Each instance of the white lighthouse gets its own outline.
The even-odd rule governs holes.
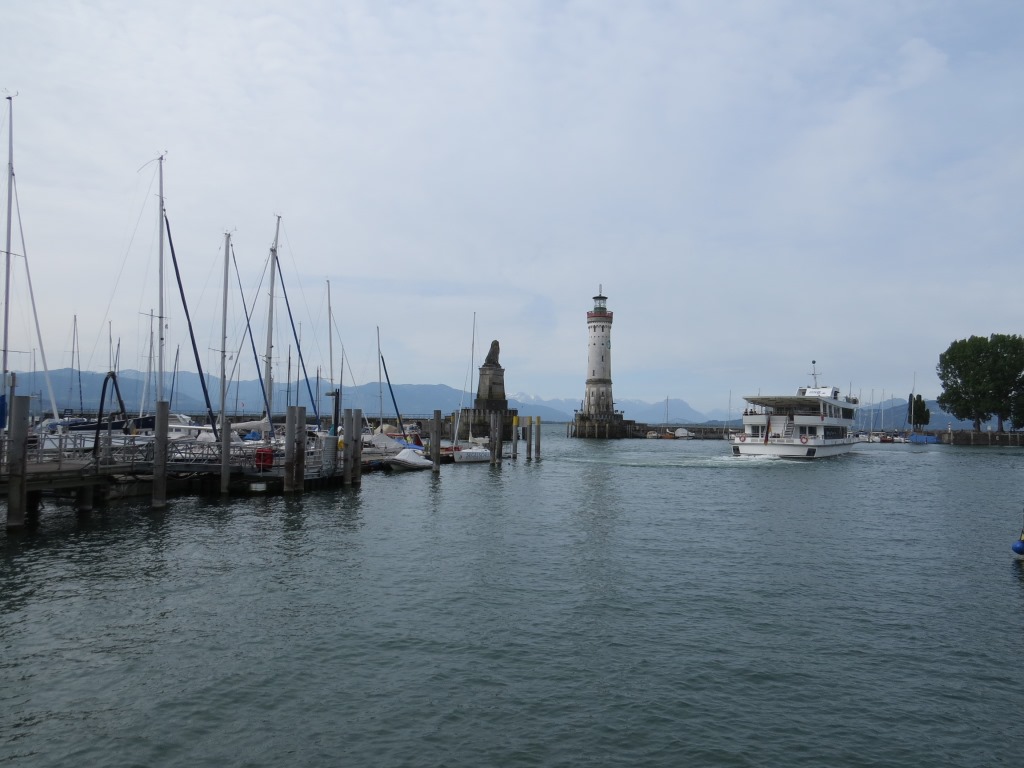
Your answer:
[[[607,297],[603,295],[599,285],[599,293],[594,298],[594,309],[587,313],[587,321],[589,341],[588,352],[588,376],[586,380],[586,390],[581,415],[593,421],[612,421],[614,417],[614,404],[612,391],[610,338],[613,319],[613,313],[607,310]]]

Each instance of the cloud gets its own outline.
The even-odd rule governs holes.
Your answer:
[[[414,3],[385,2],[59,3],[45,0],[8,9],[10,80],[15,99],[15,162],[33,273],[48,298],[43,337],[62,345],[76,314],[96,367],[107,358],[108,338],[122,339],[122,362],[146,365],[150,310],[157,302],[154,158],[165,150],[167,207],[193,313],[209,351],[218,345],[220,263],[224,231],[231,231],[248,302],[260,296],[254,323],[261,323],[266,288],[258,288],[278,214],[283,216],[282,261],[306,343],[324,355],[326,279],[354,375],[376,379],[376,328],[388,359],[404,380],[462,384],[473,312],[484,339],[500,338],[509,390],[568,397],[581,395],[586,354],[585,313],[600,283],[613,311],[616,397],[661,400],[667,393],[700,408],[724,407],[730,391],[792,390],[814,357],[845,386],[900,388],[917,373],[927,395],[939,393],[930,371],[949,342],[974,332],[1013,332],[1017,321],[1005,287],[1021,279],[1017,201],[1021,191],[1020,90],[1024,66],[1013,33],[1024,11],[1008,1],[973,9],[913,2],[892,6],[830,4]],[[168,288],[168,338],[176,347],[186,339],[182,311]],[[18,310],[17,349],[39,346]],[[231,297],[235,333],[242,299]]]

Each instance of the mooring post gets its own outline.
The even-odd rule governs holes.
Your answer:
[[[526,417],[527,420],[525,430],[526,428],[526,459],[531,461],[532,457],[533,424],[533,417]]]
[[[295,490],[301,493],[305,488],[305,470],[307,451],[307,439],[306,406],[296,406],[295,458],[295,475],[294,480]]]
[[[352,408],[345,408],[343,418],[343,444],[342,459],[343,485],[347,486],[352,483],[353,473],[354,437]]]
[[[322,448],[323,452],[323,460],[324,474],[328,476],[334,476],[337,472],[338,439],[336,426],[332,425],[327,436],[324,439]]]
[[[7,455],[8,469],[8,497],[7,528],[12,529],[24,527],[27,502],[27,452],[28,418],[30,397],[25,395],[16,395],[12,398],[9,419],[9,443]]]
[[[441,410],[435,409],[433,413],[433,424],[430,438],[431,452],[431,458],[433,463],[432,470],[436,475],[440,470],[441,444]]]
[[[297,415],[295,406],[287,406],[286,411],[285,444],[285,453],[283,473],[283,492],[288,493],[294,492],[295,462],[295,447],[296,421]]]
[[[230,461],[231,431],[226,416],[220,420],[220,438],[221,451],[220,474],[220,493],[224,495],[228,494],[230,482]],[[223,407],[221,410],[222,414],[227,414]]]
[[[354,428],[351,436],[353,456],[352,470],[353,474],[353,483],[357,485],[361,484],[362,456],[362,409],[354,409],[353,414]]]
[[[329,431],[329,448],[328,455],[324,458],[329,461],[328,470],[330,475],[332,476],[338,473],[338,466],[337,462],[338,450],[338,437],[340,430],[340,389],[335,389],[328,395],[332,400],[332,416],[331,427]]]
[[[518,452],[519,430],[519,419],[518,415],[514,415],[512,423],[512,445],[511,452],[513,460],[517,459]]]
[[[154,431],[153,477],[151,507],[155,509],[164,509],[166,505],[167,481],[167,472],[169,405],[169,401],[161,400],[156,403],[156,409]],[[90,488],[89,506],[91,507],[91,495],[92,489]]]
[[[535,455],[536,459],[540,459],[541,455],[541,416],[536,416]]]

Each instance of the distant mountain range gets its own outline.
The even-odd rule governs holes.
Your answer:
[[[616,401],[616,405],[628,419],[647,424],[699,425],[724,423],[731,416],[720,409],[702,414],[680,398],[655,403],[631,400]],[[471,404],[469,395],[445,385],[398,384],[393,386],[394,396],[403,417],[424,419],[439,408],[445,416]],[[97,411],[105,374],[65,368],[49,372],[58,412],[92,413]],[[517,392],[509,397],[509,407],[518,409],[520,415],[539,417],[544,421],[559,422],[571,421],[582,403],[574,399],[544,399]],[[164,395],[171,403],[171,411],[198,415],[206,412],[202,381],[197,373],[180,372],[173,379],[168,376]],[[376,382],[342,389],[342,408],[360,408],[369,416],[383,414],[386,419],[395,419],[395,408],[386,384],[380,386]],[[295,382],[274,385],[274,413],[282,415],[287,404],[304,405],[312,414],[310,390],[319,403],[321,412],[329,413],[333,406],[326,394],[329,384],[322,380],[298,387]],[[147,373],[126,369],[117,374],[119,388],[128,413],[151,412],[155,398],[152,384],[146,385]],[[906,428],[907,401],[895,398],[872,406],[861,406],[858,421],[865,429],[881,425],[890,430]],[[227,398],[227,410],[230,415],[258,415],[264,411],[259,380],[232,382]],[[31,411],[36,415],[50,411],[49,396],[42,372],[17,373],[17,391],[32,395]],[[931,413],[930,430],[970,430],[972,422],[958,420],[941,410],[935,400],[926,401]],[[219,410],[220,379],[208,376],[207,391],[214,411]],[[740,424],[739,413],[731,417],[730,424]],[[116,402],[108,384],[108,404]],[[148,406],[140,409],[144,398]]]

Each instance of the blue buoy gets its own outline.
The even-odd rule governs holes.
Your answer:
[[[1020,555],[1024,556],[1024,540],[1019,539],[1013,543],[1012,548],[1013,552]]]

